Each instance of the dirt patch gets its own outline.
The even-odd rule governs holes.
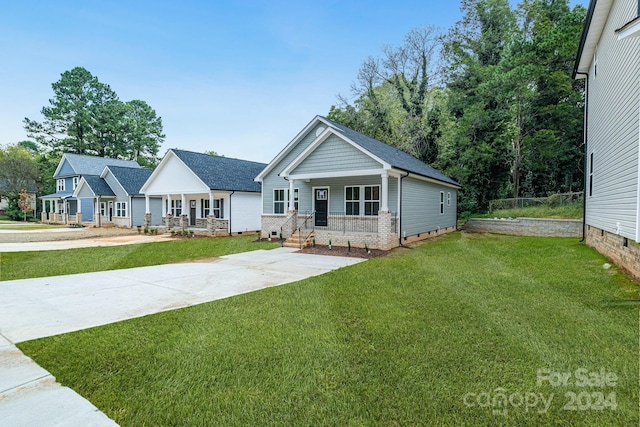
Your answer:
[[[327,246],[320,246],[316,245],[315,247],[308,247],[300,250],[297,252],[321,255],[337,256],[369,259],[387,256],[389,251],[370,249],[368,253],[364,248],[356,248],[352,247],[350,252],[347,247],[334,247],[330,250]]]
[[[136,229],[108,228],[99,228],[88,227],[80,229],[69,229],[69,231],[60,231],[58,228],[57,231],[37,230],[33,232],[10,233],[10,232],[0,234],[0,243],[13,243],[72,240],[101,237],[132,236],[138,234]]]

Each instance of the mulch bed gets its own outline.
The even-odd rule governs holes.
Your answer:
[[[338,256],[360,258],[369,259],[387,256],[389,251],[370,249],[369,253],[366,252],[364,248],[356,248],[352,247],[350,252],[347,247],[339,247],[333,246],[331,250],[329,250],[328,246],[320,246],[316,245],[315,247],[309,247],[299,250],[300,253],[307,253],[321,255]]]

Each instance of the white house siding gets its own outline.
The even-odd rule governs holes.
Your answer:
[[[232,211],[231,220],[231,233],[261,230],[261,219],[260,208],[261,200],[260,193],[240,193],[236,192],[230,196],[230,202],[227,198],[224,203],[231,206]]]
[[[375,169],[381,169],[382,165],[358,149],[335,135],[331,135],[324,141],[305,159],[291,173],[294,175],[298,174],[324,172],[332,172]]]
[[[161,173],[158,173],[150,184],[146,189],[145,194],[152,195],[181,194],[188,194],[207,193],[209,189],[180,159],[175,156],[171,156],[163,166]]]
[[[277,175],[298,156],[306,148],[316,139],[316,131],[318,127],[327,127],[323,124],[319,124],[318,126],[311,128],[301,141],[298,142],[291,150],[263,179],[262,188],[267,190],[263,191],[262,200],[262,212],[265,214],[273,214],[273,193],[272,189],[285,188],[289,188],[289,183],[283,178]]]
[[[402,184],[401,234],[403,236],[411,236],[443,228],[451,227],[456,225],[457,193],[455,189],[408,177],[403,179]],[[440,191],[444,192],[444,214],[440,214]],[[447,193],[451,193],[451,204],[447,206]]]
[[[599,42],[595,57],[590,66],[589,80],[588,160],[593,152],[593,195],[589,196],[589,178],[587,173],[587,196],[586,223],[606,231],[619,234],[625,237],[636,239],[639,125],[638,120],[640,97],[640,38],[635,37],[618,40],[616,30],[636,17],[638,12],[637,0],[614,1],[608,20]],[[597,63],[597,75],[595,69]]]

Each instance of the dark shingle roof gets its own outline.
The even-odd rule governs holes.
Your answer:
[[[388,163],[394,168],[399,169],[429,178],[450,184],[460,186],[460,184],[423,162],[409,154],[403,151],[378,140],[374,139],[324,117],[320,118],[327,123],[350,140],[359,145],[367,151]]]
[[[217,156],[175,149],[171,149],[210,189],[215,190],[254,192],[261,192],[261,185],[253,180],[266,166],[266,164],[243,160]]]
[[[83,178],[96,196],[116,196],[112,190],[105,180],[98,176],[92,175],[87,175],[82,177]]]
[[[133,168],[138,168],[142,167],[136,162],[130,160],[114,159],[94,156],[64,153],[64,156],[74,171],[76,175],[100,175],[105,166],[117,166]]]
[[[113,166],[108,166],[109,170],[113,173],[114,176],[122,186],[128,195],[140,195],[140,189],[152,173],[152,170],[141,168],[136,168]]]

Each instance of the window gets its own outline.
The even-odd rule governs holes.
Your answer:
[[[293,209],[297,211],[298,209],[299,211],[299,189],[295,188],[297,189],[294,189],[293,203]],[[288,190],[288,194],[289,196],[289,192]]]
[[[57,191],[65,191],[65,180],[63,179],[57,179]]]
[[[447,194],[447,206],[450,206],[451,204],[451,194],[449,191]]]
[[[210,200],[208,199],[201,199],[201,207],[202,217],[205,218],[210,215]]]
[[[167,212],[168,214],[172,214],[174,216],[178,216],[182,214],[182,201],[180,200],[171,200],[170,206],[169,204],[169,200],[167,200]]]
[[[444,192],[441,191],[440,194],[440,214],[444,214]]]
[[[590,155],[589,160],[589,196],[593,196],[593,166],[594,154],[593,151]]]
[[[380,186],[365,186],[364,189],[365,202],[364,203],[365,210],[364,211],[367,216],[377,215],[380,207]]]
[[[72,186],[74,191],[75,190],[78,184],[79,178],[80,177],[73,177],[72,182]]]
[[[101,202],[100,205],[100,215],[102,216],[106,216],[106,204],[105,202]]]
[[[345,215],[361,215],[363,212],[365,216],[377,216],[378,212],[380,209],[380,186],[376,185],[372,186],[355,186],[345,187]]]
[[[285,190],[283,189],[276,189],[274,190],[273,209],[273,213],[276,214],[284,214],[285,212]]]
[[[214,202],[213,213],[216,217],[217,218],[223,218],[223,211],[224,213],[223,206],[223,199],[215,199]]]
[[[118,217],[127,217],[127,202],[116,202],[116,212],[115,216]]]
[[[345,209],[346,215],[359,215],[360,193],[360,187],[346,187],[345,191],[346,191],[345,199],[346,203]]]

